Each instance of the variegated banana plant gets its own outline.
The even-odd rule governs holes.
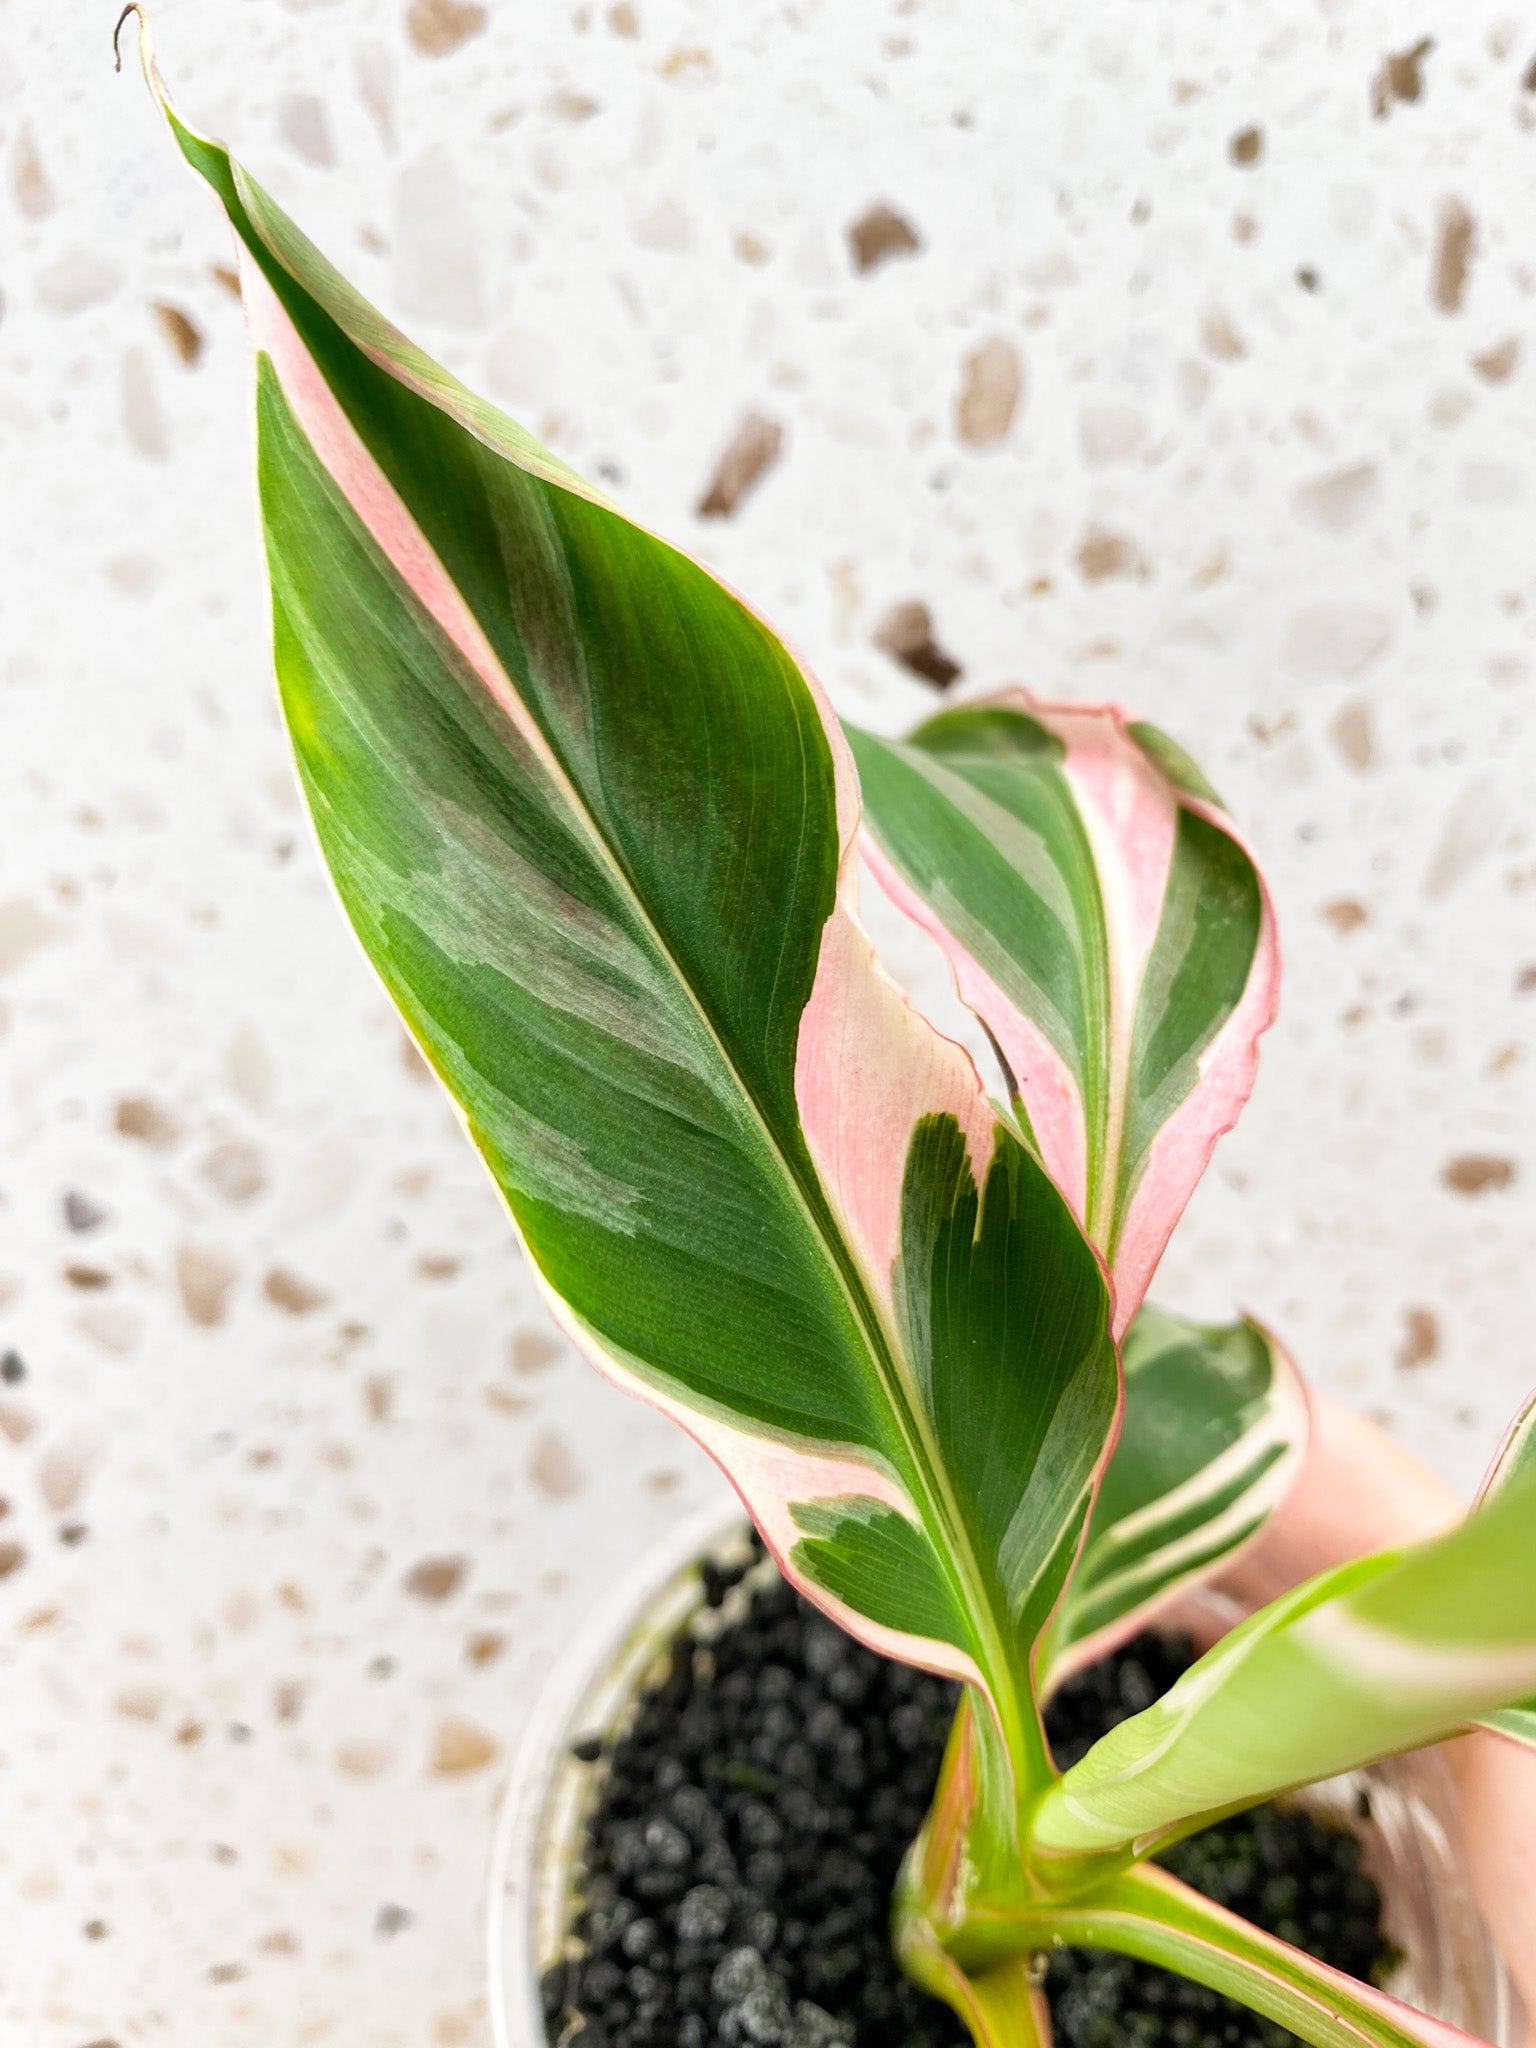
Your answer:
[[[1536,1422],[1522,1418],[1474,1512],[1447,1536],[1330,1571],[1241,1623],[1159,1700],[1060,1774],[1043,1731],[1042,1702],[1065,1675],[1211,1581],[1264,1526],[1304,1455],[1309,1404],[1282,1346],[1252,1321],[1211,1329],[1141,1305],[1160,1253],[1208,1157],[1248,1094],[1279,976],[1271,908],[1252,854],[1197,769],[1165,736],[1110,709],[1036,703],[1018,690],[943,712],[901,744],[842,728],[813,677],[760,617],[691,558],[647,531],[389,326],[325,261],[238,163],[175,115],[143,38],[145,69],[180,147],[233,226],[254,355],[257,466],[281,703],[320,847],[352,926],[500,1186],[552,1314],[606,1376],[669,1412],[725,1468],[789,1580],[864,1643],[965,1685],[929,1822],[906,1862],[894,1918],[902,1960],[995,2048],[1042,2041],[1041,1956],[1066,1942],[1149,1958],[1239,1999],[1322,2048],[1396,2048],[1462,2037],[1222,1912],[1149,1859],[1215,1817],[1482,1719],[1517,1738],[1536,1731]],[[881,884],[939,943],[1000,1057],[1002,1100],[883,973],[858,917],[860,845]]]

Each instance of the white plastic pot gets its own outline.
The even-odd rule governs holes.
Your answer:
[[[683,1521],[638,1561],[591,1613],[552,1671],[523,1733],[498,1814],[492,1849],[487,1908],[488,2000],[494,2048],[546,2048],[539,1979],[563,1952],[583,1823],[594,1772],[571,1756],[571,1744],[583,1736],[616,1732],[634,1699],[702,1604],[701,1562],[708,1556],[740,1557],[747,1541],[740,1508],[734,1502],[710,1507]]]
[[[703,1605],[700,1564],[742,1557],[747,1536],[738,1509],[713,1508],[683,1523],[636,1565],[589,1617],[552,1673],[526,1729],[497,1819],[488,1900],[489,2002],[494,2048],[545,2048],[539,1979],[565,1952],[582,1831],[597,1769],[574,1758],[571,1744],[591,1735],[610,1737],[622,1727],[633,1701]],[[1367,1866],[1382,1890],[1387,1931],[1407,1958],[1391,1988],[1397,1995],[1499,2048],[1519,2048],[1523,2029],[1520,2000],[1492,1936],[1480,1896],[1503,1855],[1530,1872],[1532,1834],[1499,1807],[1502,1756],[1512,1746],[1489,1737],[1389,1761],[1316,1788],[1306,1796],[1314,1811],[1352,1826],[1362,1836]],[[1318,1567],[1308,1546],[1344,1540],[1306,1511],[1306,1484],[1297,1490],[1301,1513],[1277,1524],[1275,1539],[1230,1582],[1221,1606],[1232,1615],[1291,1561],[1300,1565],[1289,1582]],[[1355,1469],[1362,1454],[1355,1427],[1381,1436],[1341,1409],[1341,1424],[1320,1409],[1321,1458],[1347,1447]],[[1357,1484],[1351,1497],[1374,1514],[1372,1486]],[[1480,1833],[1473,1851],[1466,1817],[1475,1816]],[[1369,1821],[1359,1819],[1362,1792],[1368,1794]],[[1387,1444],[1394,1473],[1401,1454]]]

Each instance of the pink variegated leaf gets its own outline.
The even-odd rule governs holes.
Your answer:
[[[345,283],[226,152],[165,108],[181,150],[220,198],[237,238],[256,369],[257,463],[283,709],[320,847],[360,942],[461,1111],[508,1204],[552,1311],[605,1373],[674,1416],[725,1467],[792,1581],[869,1644],[984,1686],[1012,1757],[1041,1752],[1027,1660],[1072,1560],[1119,1412],[1119,1383],[1103,1269],[1052,1181],[987,1099],[968,1057],[922,1019],[878,968],[857,916],[857,773],[821,690],[766,626],[701,567],[636,525],[399,335]]]
[[[1272,910],[1252,854],[1199,772],[1167,737],[1113,709],[1042,703],[1015,689],[938,714],[901,743],[850,732],[864,789],[869,860],[884,889],[946,950],[960,995],[984,1024],[1006,1068],[1020,1122],[1112,1270],[1118,1335],[1128,1327],[1172,1230],[1221,1133],[1232,1125],[1253,1084],[1259,1038],[1276,1013],[1279,966]]]
[[[1288,1353],[1272,1334],[1249,1318],[1218,1327],[1174,1316],[1147,1304],[1139,1312],[1121,1344],[1126,1394],[1122,1429],[1093,1510],[1083,1551],[1039,1652],[1039,1682],[1045,1692],[1150,1624],[1207,1581],[1230,1570],[1262,1533],[1300,1475],[1309,1439],[1311,1410],[1307,1392]]]

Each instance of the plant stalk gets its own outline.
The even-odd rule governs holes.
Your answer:
[[[1381,1991],[1356,1980],[1252,1926],[1153,1864],[1139,1863],[1075,1902],[1009,1913],[991,1910],[973,1914],[946,1940],[947,1962],[974,1984],[993,1981],[1007,1959],[1022,1962],[1064,1947],[1098,1948],[1156,1964],[1232,1998],[1319,2048],[1424,2048],[1439,2026]],[[920,1980],[970,2018],[931,1966]],[[902,1959],[921,1946],[903,1929]],[[1446,2026],[1446,2048],[1467,2038]]]

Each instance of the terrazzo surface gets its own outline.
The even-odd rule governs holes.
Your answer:
[[[160,0],[162,65],[188,116],[227,139],[370,296],[658,528],[700,552],[782,624],[851,716],[894,731],[953,694],[1019,680],[1047,695],[1126,699],[1193,750],[1252,834],[1276,889],[1289,978],[1253,1104],[1180,1227],[1158,1292],[1173,1307],[1264,1316],[1320,1382],[1372,1411],[1466,1490],[1532,1375],[1536,966],[1536,577],[1529,541],[1536,477],[1535,31],[1508,6],[1358,0],[817,3]],[[614,1571],[721,1482],[666,1424],[602,1386],[545,1324],[492,1191],[341,927],[297,807],[269,686],[240,320],[223,228],[109,47],[113,6],[0,0],[0,2036],[21,2048],[488,2047],[479,1912],[498,1779],[543,1671]],[[933,956],[872,908],[891,965],[953,1018]]]

